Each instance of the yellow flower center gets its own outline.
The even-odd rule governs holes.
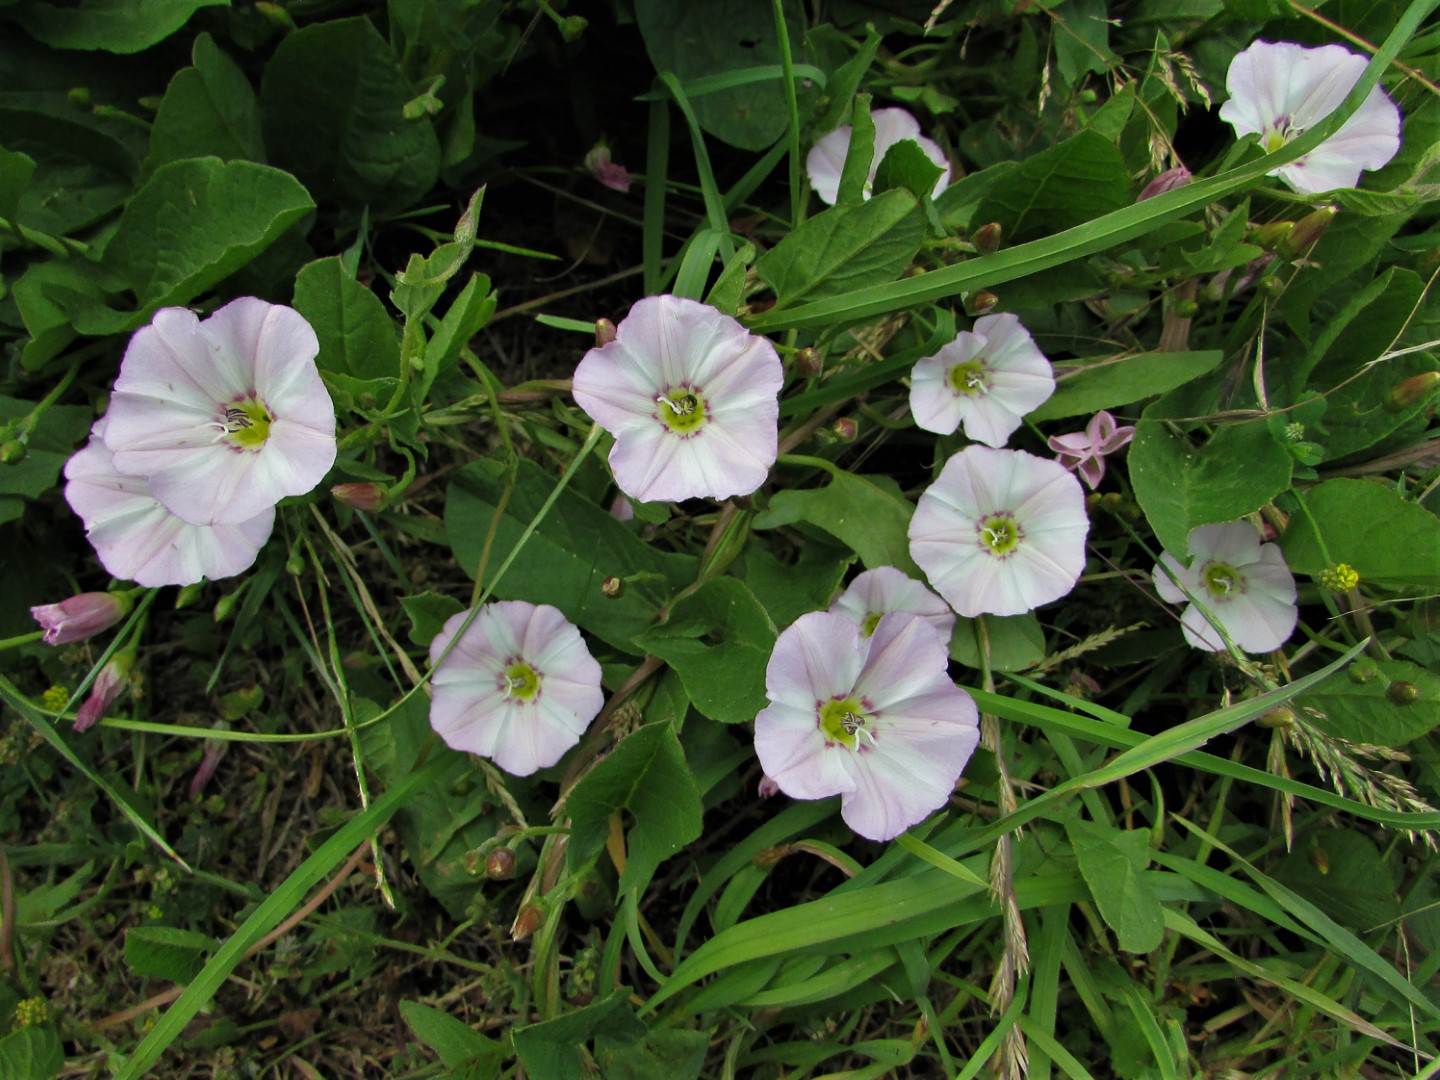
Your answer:
[[[989,516],[983,520],[977,528],[981,541],[988,553],[1002,559],[1010,555],[1018,546],[1024,532],[1008,511]]]
[[[1239,591],[1241,586],[1240,576],[1236,570],[1222,563],[1213,562],[1204,567],[1201,575],[1202,581],[1207,591],[1214,600],[1224,600]]]
[[[527,702],[536,698],[540,691],[541,676],[528,664],[521,660],[516,660],[508,665],[504,674],[505,698]]]
[[[983,361],[973,360],[951,367],[947,374],[948,382],[954,391],[968,397],[981,396],[988,392],[989,386],[988,374]]]
[[[862,739],[869,744],[874,745],[875,736],[867,725],[874,718],[866,714],[864,701],[851,696],[831,700],[819,708],[818,725],[828,744],[840,744],[853,751],[861,748]]]
[[[268,439],[273,418],[264,404],[253,396],[232,403],[226,407],[220,420],[216,422],[223,432],[222,437],[233,446],[243,450],[258,450]]]
[[[707,413],[705,402],[691,387],[681,385],[656,396],[657,416],[671,432],[683,437],[690,436],[705,424]]]

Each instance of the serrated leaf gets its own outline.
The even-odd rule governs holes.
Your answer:
[[[1355,664],[1344,676],[1331,679],[1319,689],[1301,697],[1298,702],[1319,711],[1320,717],[1310,717],[1316,725],[1330,734],[1353,742],[1384,746],[1401,746],[1418,738],[1440,725],[1440,676],[1405,660],[1380,660]],[[1396,682],[1409,683],[1414,689],[1414,700],[1395,700],[1391,687]],[[1354,681],[1364,672],[1370,677],[1362,682]]]
[[[356,17],[314,23],[286,36],[274,53],[262,78],[260,98],[265,142],[275,163],[294,172],[318,200],[393,211],[410,205],[433,188],[440,169],[440,144],[429,117],[405,118],[404,107],[416,94],[389,45],[366,17]]]
[[[129,928],[125,934],[124,955],[128,967],[138,976],[158,978],[184,985],[196,976],[204,965],[207,953],[215,947],[214,939],[198,932],[167,926],[140,926]]]
[[[230,0],[82,0],[77,4],[59,4],[28,0],[13,7],[11,16],[34,38],[55,48],[130,54],[142,51],[164,40],[181,28],[198,9],[214,6],[229,6]]]
[[[766,705],[765,670],[776,639],[776,629],[760,603],[743,582],[730,576],[711,579],[673,604],[665,622],[636,637],[635,644],[665,661],[679,676],[692,703],[703,714],[723,723],[737,723],[751,720]]]
[[[1076,367],[1056,369],[1057,385],[1055,394],[1038,408],[1027,415],[1027,419],[1037,422],[1072,416],[1089,416],[1098,411],[1132,403],[1176,388],[1214,369],[1225,358],[1222,349],[1186,352],[1129,354]]]
[[[897,279],[916,255],[925,237],[926,220],[913,195],[903,190],[891,190],[857,206],[836,206],[810,218],[757,260],[756,272],[776,293],[778,306],[790,306],[802,301],[812,301]]]
[[[65,1065],[63,1048],[58,1033],[52,1023],[25,1027],[9,1032],[0,1038],[0,1075],[10,1080],[50,1080],[59,1075]]]
[[[1325,481],[1304,494],[1309,514],[1293,514],[1280,545],[1293,572],[1317,576],[1327,567],[1326,551],[1333,562],[1350,564],[1363,581],[1430,590],[1440,587],[1440,519],[1423,507],[1408,501],[1382,482],[1343,478]],[[1310,519],[1319,525],[1321,536],[1317,538]]]
[[[124,276],[139,298],[144,317],[160,307],[186,304],[253,259],[315,205],[294,177],[280,170],[244,161],[223,162],[212,157],[173,162],[157,169],[126,208],[105,255],[105,263]]]
[[[788,490],[777,493],[766,509],[756,516],[752,524],[755,529],[767,529],[804,521],[825,530],[854,550],[868,570],[887,565],[897,567],[916,579],[923,579],[923,575],[910,556],[907,528],[915,507],[901,495],[896,484],[887,477],[866,476],[837,471],[823,489]]]
[[[1182,438],[1171,435],[1160,421],[1146,418],[1140,421],[1128,454],[1128,471],[1138,501],[1163,548],[1182,557],[1187,551],[1188,532],[1199,525],[1233,521],[1259,508],[1289,485],[1293,458],[1272,437],[1264,423],[1225,424],[1201,446],[1192,447]]]
[[[1141,831],[1123,831],[1088,823],[1070,822],[1067,827],[1079,869],[1105,922],[1116,934],[1120,949],[1134,953],[1147,953],[1160,945],[1164,934],[1163,912],[1160,902],[1145,880],[1144,871],[1149,859],[1149,836]]]
[[[399,373],[400,351],[394,324],[379,297],[346,273],[338,256],[314,261],[301,269],[295,281],[293,305],[315,328],[320,347],[316,364],[323,373],[338,373],[361,379],[395,378]]]

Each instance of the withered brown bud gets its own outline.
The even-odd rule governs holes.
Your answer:
[[[971,240],[979,254],[991,254],[999,249],[1003,240],[1001,223],[997,222],[991,222],[976,229],[972,235]]]
[[[853,442],[858,436],[858,424],[853,418],[843,417],[834,422],[831,429],[836,439],[842,442]]]
[[[616,339],[616,326],[610,319],[600,318],[595,321],[595,337],[596,347],[603,347]]]
[[[619,599],[625,592],[625,583],[622,578],[615,576],[609,576],[603,579],[600,588],[601,594],[610,599]]]
[[[380,485],[372,482],[344,482],[332,486],[331,493],[337,500],[354,509],[372,513],[383,508],[387,501],[387,493]]]
[[[510,931],[512,940],[517,941],[525,940],[541,927],[543,916],[540,908],[532,904],[525,907],[517,914]]]
[[[485,861],[485,876],[492,880],[502,881],[509,880],[515,876],[516,858],[513,852],[507,847],[499,847],[489,853]]]
[[[967,313],[972,316],[984,315],[993,309],[999,302],[999,297],[993,292],[986,290],[981,290],[967,297],[965,305]]]
[[[820,375],[823,369],[823,357],[814,347],[806,347],[799,350],[795,355],[794,362],[796,371],[807,377],[814,377]]]
[[[1401,412],[1421,402],[1430,396],[1440,384],[1440,371],[1430,371],[1411,376],[1395,385],[1387,394],[1384,401],[1385,408],[1392,412]]]

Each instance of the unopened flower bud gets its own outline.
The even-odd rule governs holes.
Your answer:
[[[610,320],[606,318],[598,318],[595,322],[595,343],[597,348],[603,347],[616,339],[617,333],[616,325]]]
[[[1002,225],[998,222],[991,222],[976,229],[972,235],[971,240],[979,254],[992,254],[1000,248],[1003,238]]]
[[[512,940],[519,941],[526,939],[539,929],[543,921],[543,916],[541,910],[538,906],[532,904],[526,906],[517,914],[510,931]]]
[[[625,592],[625,582],[621,577],[611,575],[603,579],[600,588],[602,595],[610,599],[619,599]]]
[[[966,298],[965,308],[967,313],[973,317],[986,314],[998,304],[1000,298],[995,294],[987,290],[980,290]]]
[[[223,596],[217,601],[213,610],[213,618],[216,623],[221,623],[230,618],[241,597],[241,593],[237,591]]]
[[[1137,202],[1146,200],[1174,189],[1188,185],[1192,179],[1192,175],[1186,167],[1179,165],[1165,171],[1154,178],[1142,191],[1137,198]]]
[[[1406,705],[1413,704],[1419,697],[1419,689],[1413,682],[1398,680],[1390,683],[1386,690],[1386,698],[1395,705]]]
[[[1292,726],[1296,720],[1296,715],[1290,707],[1282,705],[1263,714],[1258,718],[1257,722],[1260,726],[1268,728],[1283,728]]]
[[[780,790],[779,786],[772,778],[767,775],[762,775],[757,788],[757,796],[762,799],[768,799],[778,794]]]
[[[485,861],[485,876],[492,880],[502,881],[509,880],[514,877],[516,868],[516,858],[513,851],[506,847],[499,847],[489,853]]]
[[[375,482],[346,482],[333,485],[331,489],[332,496],[346,505],[356,510],[372,513],[382,509],[388,501],[385,489]]]
[[[806,347],[801,349],[795,354],[794,361],[796,371],[807,377],[814,377],[820,375],[823,370],[823,359],[819,351],[812,347]]]
[[[0,443],[0,464],[9,465],[17,464],[25,458],[27,453],[25,443],[13,439]]]
[[[92,684],[89,696],[77,711],[74,723],[74,731],[79,734],[91,728],[128,686],[135,656],[134,647],[127,647],[114,654],[102,669]]]
[[[858,424],[853,418],[843,417],[834,422],[831,428],[832,433],[838,441],[846,443],[853,442],[858,436]]]
[[[1361,685],[1369,683],[1378,672],[1376,664],[1370,658],[1362,657],[1347,669],[1347,675],[1352,684]]]
[[[1295,222],[1285,221],[1277,221],[1265,224],[1254,230],[1253,237],[1256,244],[1264,250],[1273,252],[1279,249],[1289,236],[1295,226]]]
[[[44,631],[43,640],[48,645],[59,645],[85,640],[108,629],[121,621],[130,610],[132,602],[129,596],[121,593],[91,592],[68,598],[56,604],[35,606],[30,609],[30,613]]]
[[[1192,318],[1196,316],[1200,310],[1198,302],[1192,299],[1183,299],[1175,302],[1173,309],[1175,315],[1181,318]]]
[[[1404,411],[1420,403],[1430,396],[1440,384],[1440,371],[1428,371],[1409,377],[1394,386],[1387,394],[1384,400],[1385,408],[1392,413]]]
[[[1309,858],[1312,864],[1321,875],[1328,875],[1331,869],[1331,863],[1328,854],[1321,848],[1317,847],[1310,850],[1309,854]]]
[[[285,570],[289,575],[297,577],[303,573],[305,565],[305,561],[303,556],[300,552],[296,551],[290,554],[285,563]]]
[[[1338,208],[1332,205],[1318,207],[1301,219],[1281,242],[1277,252],[1284,258],[1293,260],[1309,251],[1323,236],[1338,212]]]

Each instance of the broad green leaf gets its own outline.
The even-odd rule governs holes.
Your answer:
[[[43,0],[28,0],[15,6],[12,16],[34,38],[57,49],[98,50],[121,54],[140,52],[164,40],[183,27],[195,11],[205,7],[229,5],[229,0],[82,0],[77,4],[48,3]]]
[[[669,0],[636,0],[634,14],[655,70],[672,72],[684,84],[707,77],[744,73],[745,69],[780,65],[781,52],[771,5],[742,0],[689,0],[681,5]],[[789,121],[785,90],[780,77],[732,86],[706,94],[689,93],[696,118],[705,131],[742,150],[765,150],[783,134]],[[798,51],[804,39],[805,15],[799,0],[785,0],[783,8],[792,50]]]
[[[904,190],[892,190],[856,206],[835,206],[810,218],[757,260],[756,273],[775,290],[779,306],[820,299],[898,278],[914,257],[924,239],[926,223],[913,195]]]
[[[1028,158],[999,185],[990,190],[971,218],[980,222],[1000,221],[1008,241],[1017,243],[1053,234],[1083,223],[1131,203],[1130,183],[1120,152],[1111,141],[1092,131],[1083,131],[1057,146]]]
[[[1136,497],[1163,548],[1179,556],[1185,556],[1189,532],[1198,525],[1232,521],[1259,508],[1289,485],[1292,458],[1273,438],[1263,422],[1225,424],[1200,447],[1191,447],[1185,438],[1171,435],[1161,421],[1147,418],[1140,421],[1128,455],[1128,469]]]
[[[52,405],[41,413],[26,446],[26,456],[18,462],[0,466],[0,523],[18,518],[23,511],[25,501],[39,499],[55,487],[67,459],[84,439],[94,415],[89,406],[67,405]],[[29,415],[36,403],[0,395],[0,424]]]
[[[659,865],[701,834],[702,798],[671,723],[647,724],[630,734],[574,786],[565,803],[573,825],[566,855],[572,872],[601,851],[609,832],[610,815],[625,810],[634,818],[627,832],[627,860],[618,884],[619,895],[646,888]]]
[[[892,565],[921,581],[924,576],[910,557],[907,528],[915,507],[900,494],[897,485],[887,477],[858,475],[836,470],[828,484],[822,489],[793,489],[776,493],[766,509],[756,516],[752,527],[764,530],[803,521],[823,529],[855,551],[867,569]]]
[[[98,282],[94,265],[77,260],[50,260],[33,264],[13,283],[13,298],[29,338],[20,351],[21,365],[30,370],[36,370],[62,352],[79,335],[75,324],[81,313],[89,309],[106,307],[106,293]]]
[[[602,508],[587,502],[572,491],[563,492],[520,556],[495,589],[494,598],[553,604],[575,623],[619,649],[635,653],[631,639],[651,627],[656,610],[695,578],[696,560],[691,556],[663,552],[645,543]],[[464,572],[474,575],[497,504],[505,487],[503,466],[483,459],[457,472],[448,488],[445,519],[452,549]],[[497,529],[486,582],[551,492],[557,480],[526,458],[519,462],[517,483]],[[606,597],[599,588],[608,576],[631,578],[620,598]]]
[[[1321,730],[1353,742],[1385,746],[1401,746],[1418,738],[1440,725],[1440,677],[1426,669],[1404,660],[1361,660],[1346,673],[1347,677],[1334,679],[1301,699],[1301,703],[1320,712],[1322,716],[1310,718]]]
[[[1435,396],[1433,392],[1417,395],[1413,400],[1397,405],[1388,396],[1407,379],[1437,370],[1434,354],[1419,352],[1394,357],[1357,373],[1354,378],[1344,380],[1328,393],[1322,432],[1313,436],[1323,447],[1326,461],[1332,461],[1368,449],[1407,425],[1424,426],[1417,418],[1434,406]]]
[[[440,144],[428,115],[406,118],[403,108],[416,94],[389,45],[368,19],[360,16],[312,24],[290,34],[279,44],[262,77],[260,100],[265,141],[273,162],[294,172],[318,200],[391,211],[410,206],[434,186],[440,167]]]
[[[24,153],[9,151],[0,146],[0,218],[12,222],[16,219],[16,211],[22,195],[29,184],[36,168],[36,162]]]
[[[1037,422],[1072,416],[1087,416],[1169,391],[1213,370],[1225,358],[1221,349],[1189,352],[1129,354],[1082,365],[1057,369],[1057,389],[1052,397],[1028,415],[1027,419]]]
[[[1032,611],[1016,616],[985,615],[977,619],[958,617],[949,645],[949,654],[952,659],[977,670],[982,668],[982,627],[989,646],[989,666],[991,670],[1008,672],[1021,671],[1038,663],[1045,658],[1045,640],[1038,619]]]
[[[1076,87],[1087,73],[1104,74],[1109,63],[1119,63],[1108,43],[1110,25],[1104,0],[1065,0],[1052,9],[1052,16],[1058,21],[1051,38],[1055,52],[1057,69],[1066,86]]]
[[[440,1010],[416,1001],[401,1001],[399,1007],[404,1020],[414,1034],[437,1054],[449,1070],[467,1070],[464,1075],[475,1080],[492,1080],[499,1075],[500,1066],[510,1052],[504,1045],[474,1030],[458,1019]]]
[[[705,715],[722,722],[737,723],[751,720],[766,705],[765,670],[776,639],[776,627],[744,582],[732,577],[713,578],[673,604],[665,621],[635,638],[635,644],[665,661],[677,672],[692,703]]]
[[[424,350],[422,372],[414,387],[417,402],[425,402],[436,377],[454,367],[462,351],[476,334],[488,324],[497,307],[498,299],[487,274],[475,273],[452,303]]]
[[[293,305],[315,328],[320,347],[316,363],[323,373],[338,373],[361,379],[392,378],[399,374],[400,352],[394,324],[379,297],[346,273],[338,256],[312,262],[301,270],[295,281]]]
[[[265,156],[257,99],[252,86],[235,61],[214,43],[208,32],[200,34],[194,42],[191,67],[180,69],[171,80],[151,128],[150,151],[143,169],[147,176],[160,166],[175,160],[211,156],[226,160],[246,160],[263,164]]]
[[[756,258],[755,244],[745,243],[729,260],[705,297],[705,302],[725,314],[732,317],[736,314],[743,300],[747,271]]]
[[[1160,902],[1148,885],[1144,872],[1149,861],[1149,836],[1143,831],[1123,831],[1091,823],[1069,822],[1067,828],[1079,869],[1106,924],[1116,933],[1119,947],[1126,952],[1147,953],[1159,946],[1164,935],[1163,914]]]
[[[129,928],[125,933],[124,955],[127,965],[136,976],[159,978],[173,983],[188,984],[204,966],[206,953],[215,948],[214,938],[197,932],[169,926],[139,926]]]
[[[909,191],[918,200],[930,195],[944,170],[927,156],[915,140],[905,139],[891,146],[879,164],[873,187],[873,194],[878,195],[894,188]]]
[[[1310,350],[1304,369],[1312,382],[1335,383],[1351,377],[1365,365],[1377,359],[1401,333],[1425,291],[1425,284],[1413,271],[1391,267],[1357,292],[1347,296],[1344,306],[1330,319]]]
[[[1362,932],[1391,923],[1400,914],[1393,873],[1372,840],[1355,830],[1343,828],[1322,828],[1283,857],[1272,874],[1276,880],[1303,896],[1340,923]]]
[[[443,627],[444,623],[453,615],[464,609],[464,605],[451,597],[428,591],[417,595],[401,597],[400,602],[412,624],[408,634],[410,641],[421,648],[427,648]]]
[[[305,190],[289,173],[244,161],[222,162],[214,157],[173,162],[158,168],[127,206],[104,260],[126,279],[138,298],[144,316],[163,306],[187,304],[251,260],[315,205]]]
[[[609,1033],[603,1030],[596,1036],[594,1056],[601,1075],[609,1080],[698,1080],[706,1060],[710,1038],[705,1031],[658,1026],[637,1039]]]
[[[795,563],[782,563],[753,534],[744,551],[743,577],[751,591],[764,607],[775,627],[783,629],[804,613],[827,608],[838,591],[846,569],[854,562],[854,555],[847,550],[809,538],[800,546]]]
[[[52,1023],[18,1028],[0,1038],[0,1074],[10,1080],[49,1080],[60,1074],[65,1065],[64,1052],[58,1033]]]
[[[612,1037],[642,1037],[645,1031],[644,1025],[637,1021],[627,1001],[631,991],[629,987],[618,987],[605,998],[550,1020],[512,1030],[512,1043],[528,1075],[547,1080],[590,1080],[594,1068],[587,1068],[579,1049],[602,1030]]]
[[[1408,501],[1383,482],[1345,478],[1325,481],[1303,495],[1309,514],[1293,514],[1280,544],[1290,567],[1296,573],[1318,576],[1330,562],[1349,564],[1360,576],[1362,582],[1432,590],[1440,586],[1440,519],[1420,505]],[[1320,537],[1316,536],[1312,520],[1320,527]]]

